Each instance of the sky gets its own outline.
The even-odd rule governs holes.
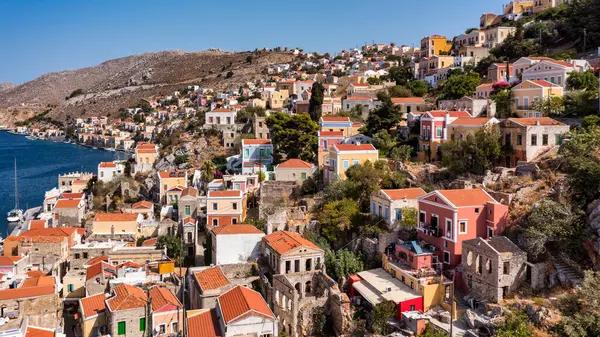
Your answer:
[[[200,51],[209,48],[219,48],[231,51],[253,50],[257,48],[283,46],[302,48],[307,51],[336,52],[346,48],[361,46],[366,42],[407,44],[418,46],[422,37],[435,34],[445,35],[449,38],[464,32],[468,28],[478,26],[480,14],[487,12],[499,13],[507,0],[422,0],[418,1],[398,0],[361,1],[355,0],[306,0],[302,1],[248,0],[211,1],[107,0],[0,0],[0,82],[24,83],[48,72],[75,69],[95,65],[110,59],[147,52],[166,50]]]

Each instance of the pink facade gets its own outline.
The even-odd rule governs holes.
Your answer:
[[[414,311],[423,311],[423,297],[419,297],[411,299],[400,302],[397,306],[397,319],[401,321],[402,319],[402,314],[403,312]]]
[[[407,248],[405,244],[396,244],[396,250],[395,254],[398,259],[408,265],[411,269],[416,270],[423,268],[431,268],[433,262],[431,253],[423,252],[419,254]]]
[[[337,144],[341,144],[344,138],[342,131],[320,131],[318,141],[319,139],[319,150],[328,151],[333,145]]]
[[[481,189],[471,190],[442,190],[431,192],[419,200],[419,227],[418,238],[436,247],[435,253],[441,262],[447,265],[454,266],[460,264],[462,252],[462,241],[479,237],[486,238],[496,235],[500,235],[505,228],[508,214],[508,207],[499,203]]]

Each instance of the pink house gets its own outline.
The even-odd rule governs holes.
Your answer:
[[[437,160],[439,149],[442,143],[448,140],[448,126],[455,120],[461,117],[470,118],[472,117],[467,111],[429,111],[420,117],[421,127],[418,147],[416,152],[420,161],[429,160]]]
[[[501,63],[495,63],[490,65],[488,69],[488,76],[487,81],[493,83],[499,81],[509,81],[515,77],[515,71],[512,63],[508,64],[509,76],[508,80],[506,75],[507,69],[507,64]]]
[[[343,131],[318,131],[318,161],[319,167],[326,165],[324,157],[329,153],[329,148],[336,144],[341,144],[344,139],[344,135]]]
[[[170,290],[164,287],[155,287],[150,289],[149,296],[151,298],[152,310],[152,320],[153,330],[156,333],[152,336],[172,336],[179,333],[183,328],[179,326],[179,322],[183,322],[183,306]]]
[[[435,253],[444,264],[452,266],[460,264],[462,252],[462,241],[479,237],[488,238],[502,233],[506,225],[508,214],[508,206],[501,204],[482,189],[472,189],[470,190],[436,190],[424,196],[419,199],[419,215],[418,238],[435,247]]]
[[[415,241],[409,242],[399,242],[395,244],[395,257],[401,262],[407,265],[413,270],[419,270],[422,268],[431,268],[433,261],[433,256],[432,252],[425,250]]]

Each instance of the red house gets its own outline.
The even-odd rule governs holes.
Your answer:
[[[448,139],[448,126],[459,117],[468,118],[473,117],[466,111],[429,111],[422,115],[420,119],[421,127],[417,152],[418,158],[420,160],[435,160],[439,159],[437,154],[440,146]]]
[[[482,189],[468,189],[466,190],[436,190],[420,198],[418,202],[419,208],[419,217],[418,238],[436,247],[435,253],[444,264],[452,266],[460,264],[462,252],[462,241],[479,237],[488,238],[502,233],[506,225],[509,207],[498,202]]]

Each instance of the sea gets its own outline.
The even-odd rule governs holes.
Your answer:
[[[14,161],[16,157],[19,204],[20,209],[34,208],[43,204],[44,192],[58,186],[58,175],[71,172],[80,171],[92,172],[97,175],[97,167],[100,162],[128,158],[128,154],[103,150],[99,150],[72,144],[42,140],[30,140],[22,135],[14,135],[4,131],[0,131],[0,235],[3,239],[11,231],[6,220],[7,213],[14,208],[15,202],[14,175]]]

